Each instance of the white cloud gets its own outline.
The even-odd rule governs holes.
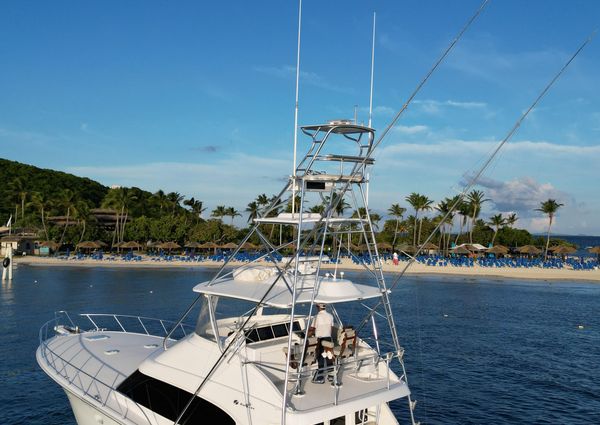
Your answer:
[[[498,144],[498,141],[477,141],[455,140],[450,140],[441,142],[424,144],[414,143],[398,143],[382,148],[378,154],[380,156],[388,156],[388,154],[433,155],[445,156],[452,153],[461,152],[471,154],[483,154],[491,152]],[[509,142],[503,148],[503,152],[512,152],[532,154],[537,156],[560,155],[569,155],[588,158],[592,156],[600,158],[600,145],[565,145],[546,142],[523,141],[515,142]]]
[[[336,92],[350,94],[354,93],[354,89],[335,85],[336,84],[331,83],[321,76],[313,72],[309,72],[300,70],[300,78],[302,82],[316,87]],[[296,74],[296,70],[295,66],[286,65],[278,67],[269,67],[255,66],[254,71],[281,79],[294,79]]]
[[[500,181],[488,178],[483,178],[479,180],[478,185],[485,188],[485,192],[494,206],[494,210],[501,212],[515,212],[522,217],[528,217],[537,216],[541,213],[535,211],[535,209],[540,207],[540,203],[549,199],[555,199],[557,202],[571,206],[577,205],[572,196],[555,188],[551,183],[541,183],[530,177],[519,177],[508,181]]]
[[[394,132],[401,134],[411,135],[428,131],[428,127],[424,125],[418,125],[410,126],[398,125],[393,128]]]
[[[484,102],[470,101],[464,101],[448,100],[442,101],[430,99],[424,100],[417,100],[419,99],[413,101],[414,104],[419,106],[421,110],[426,113],[432,114],[436,114],[440,113],[444,109],[450,108],[474,110],[475,109],[486,109],[488,104]]]

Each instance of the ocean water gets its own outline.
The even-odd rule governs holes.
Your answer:
[[[567,241],[576,245],[578,249],[575,255],[584,256],[595,256],[598,254],[592,254],[587,251],[587,248],[596,246],[600,246],[600,236],[571,235],[552,235],[552,237],[563,239]]]
[[[392,295],[395,314],[402,345],[406,348],[405,361],[413,397],[418,401],[415,417],[424,424],[600,424],[600,285],[580,282],[511,281],[503,279],[477,279],[421,276],[404,279]],[[75,268],[19,266],[12,283],[3,282],[0,288],[0,333],[3,339],[0,349],[0,424],[21,424],[42,425],[75,424],[66,396],[37,366],[35,356],[40,325],[53,317],[54,311],[132,314],[176,320],[193,298],[191,287],[210,276],[212,271],[196,269],[162,270],[142,269]],[[408,423],[407,402],[391,404],[401,423]],[[359,280],[367,278],[363,273],[347,273],[347,277]]]

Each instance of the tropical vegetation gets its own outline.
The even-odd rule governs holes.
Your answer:
[[[0,178],[9,183],[0,187],[0,225],[12,215],[14,226],[35,229],[40,239],[75,245],[83,240],[99,240],[113,246],[124,241],[177,241],[181,244],[190,241],[225,243],[238,241],[246,234],[246,229],[236,227],[233,221],[243,213],[232,206],[218,205],[208,213],[202,201],[192,197],[188,199],[180,193],[160,190],[153,193],[134,187],[106,187],[90,179],[0,159]],[[436,202],[423,194],[413,192],[406,196],[404,206],[395,201],[387,210],[387,220],[375,212],[369,211],[371,223],[379,241],[391,244],[394,249],[402,245],[420,246],[426,240],[434,243],[447,253],[455,245],[462,243],[500,244],[511,247],[530,244],[545,245],[546,254],[550,243],[550,232],[556,213],[563,204],[551,199],[541,202],[537,211],[548,216],[548,227],[545,241],[522,229],[515,228],[518,218],[516,214],[493,213],[486,219],[481,218],[483,204],[490,201],[482,190],[473,190],[463,198],[457,196]],[[274,204],[274,197],[263,193],[248,202],[243,212],[247,217],[242,220],[249,226],[258,216],[275,216],[281,212],[291,212],[291,202]],[[314,213],[326,213],[328,205],[337,205],[330,215],[339,216],[366,217],[364,208],[352,212],[346,199],[331,199],[325,196],[322,203],[304,209]],[[276,224],[262,224],[258,227],[261,235],[281,244],[290,240],[293,235],[290,229]],[[359,245],[365,243],[360,234],[348,231],[347,242]],[[339,246],[333,238],[330,242],[334,250]],[[250,242],[259,243],[258,235]],[[300,205],[299,199],[295,204],[297,212]],[[437,232],[431,237],[422,237],[431,235],[435,228]]]

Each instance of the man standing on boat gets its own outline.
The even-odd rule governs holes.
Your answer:
[[[325,360],[323,346],[323,342],[332,343],[332,330],[334,322],[333,315],[326,310],[326,304],[318,304],[319,311],[315,317],[311,327],[309,329],[309,336],[315,335],[318,341],[316,353],[319,370],[315,378],[315,383],[323,383],[324,381],[323,370],[325,366]]]

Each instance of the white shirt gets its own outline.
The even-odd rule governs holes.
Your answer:
[[[314,321],[315,335],[318,338],[331,337],[331,329],[334,323],[334,319],[332,314],[331,314],[325,310],[320,310],[316,316]]]

